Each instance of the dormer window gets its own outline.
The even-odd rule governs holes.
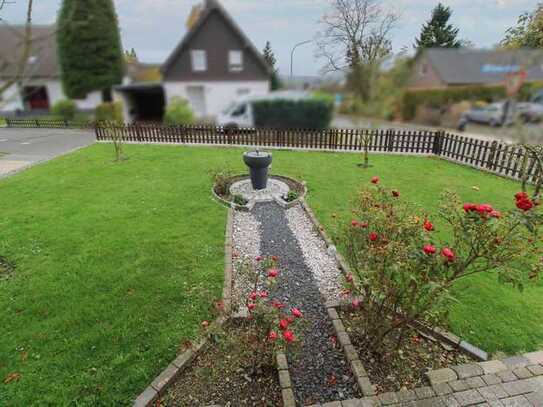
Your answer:
[[[192,70],[195,72],[203,72],[207,70],[207,58],[206,51],[204,50],[192,50],[191,53]]]
[[[241,72],[243,69],[243,52],[239,50],[230,50],[228,55],[229,69],[230,72]]]

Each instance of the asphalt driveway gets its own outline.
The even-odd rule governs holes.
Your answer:
[[[0,128],[0,176],[2,176],[24,168],[35,163],[49,160],[78,148],[92,144],[95,140],[94,132],[90,130],[62,129],[30,129]]]

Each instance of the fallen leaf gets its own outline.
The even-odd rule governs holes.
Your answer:
[[[12,382],[17,381],[21,378],[21,374],[17,372],[11,372],[13,373],[9,373],[4,380],[4,384],[8,384]]]

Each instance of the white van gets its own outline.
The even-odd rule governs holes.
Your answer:
[[[217,118],[217,125],[230,128],[240,128],[255,127],[255,121],[253,103],[259,101],[275,100],[279,99],[296,100],[311,99],[311,93],[298,91],[279,91],[264,95],[243,97],[229,105]]]

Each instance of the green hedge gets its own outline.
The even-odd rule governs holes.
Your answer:
[[[445,89],[419,90],[413,90],[404,92],[401,102],[401,106],[402,116],[404,120],[410,120],[414,118],[419,106],[424,106],[432,108],[444,108],[451,104],[458,103],[464,101],[481,101],[492,102],[506,98],[506,94],[504,86],[471,86],[453,87]],[[521,89],[519,95],[519,99],[524,100],[528,100],[534,92],[534,91],[543,87],[543,83],[536,82],[525,84]]]
[[[72,100],[59,100],[52,106],[51,111],[53,115],[58,117],[63,120],[68,121],[73,120],[75,117],[77,109],[76,103]]]
[[[327,98],[321,97],[317,97],[312,99],[294,100],[281,99],[255,102],[253,106],[254,111],[255,123],[256,127],[287,128],[322,129],[328,128],[332,119],[333,111],[333,102]]]
[[[95,118],[97,122],[113,122],[119,124],[124,124],[123,107],[122,102],[118,101],[119,102],[105,102],[98,105],[95,111]]]
[[[163,120],[165,124],[170,125],[183,125],[192,124],[194,121],[194,115],[188,103],[185,99],[178,97],[173,97],[169,104],[167,106],[164,115]]]

